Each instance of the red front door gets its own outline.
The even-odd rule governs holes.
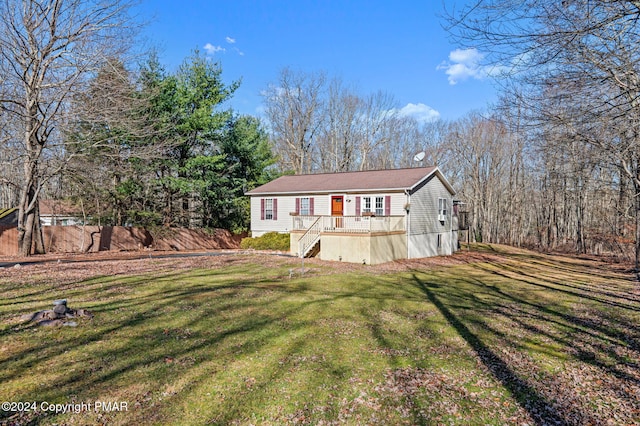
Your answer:
[[[335,228],[342,227],[343,206],[344,200],[343,196],[331,196],[331,216],[340,216],[333,219]]]

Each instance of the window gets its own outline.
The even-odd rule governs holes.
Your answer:
[[[378,216],[383,216],[384,214],[384,197],[376,197],[375,202],[375,215]]]
[[[310,198],[300,198],[300,210],[299,214],[302,215],[311,215],[310,204]]]
[[[272,198],[262,198],[261,201],[261,220],[277,220],[277,198],[270,199]]]
[[[381,216],[390,216],[390,206],[391,208],[390,196],[376,196],[374,197],[362,197],[362,201],[356,196],[356,211],[360,210],[357,214]]]
[[[267,220],[273,220],[273,199],[265,199],[264,202],[264,219]]]
[[[437,248],[440,249],[442,248],[442,234],[438,234],[437,237]]]
[[[363,197],[363,200],[362,213],[370,213],[372,212],[371,207],[371,197]]]
[[[441,221],[445,221],[447,216],[448,202],[448,200],[444,198],[439,198],[438,201],[438,220]]]

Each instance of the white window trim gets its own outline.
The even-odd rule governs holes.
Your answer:
[[[367,197],[362,197],[362,200],[361,213],[370,213],[372,212],[371,207],[371,197],[369,196]]]
[[[299,214],[305,216],[307,216],[311,214],[310,204],[310,197],[301,197],[300,200],[300,210]]]
[[[372,215],[380,217],[385,216],[387,204],[386,196],[382,195],[375,195],[373,196],[365,196],[361,197],[360,214],[363,215]],[[380,207],[377,206],[380,205]]]
[[[383,196],[376,196],[375,199],[375,215],[378,216],[384,216],[385,210],[385,197]],[[380,201],[380,208],[378,208],[378,201]]]
[[[274,220],[274,219],[273,198],[267,198],[265,199],[264,208],[264,216],[265,220]]]
[[[442,222],[446,221],[447,216],[448,212],[448,199],[444,198],[438,198],[438,220]]]

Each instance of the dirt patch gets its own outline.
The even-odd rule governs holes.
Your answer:
[[[61,282],[77,281],[100,275],[141,274],[169,269],[174,270],[186,270],[196,268],[217,268],[235,264],[258,263],[269,269],[285,264],[289,266],[293,274],[298,274],[302,268],[301,260],[282,252],[230,249],[232,250],[152,251],[145,250],[116,252],[111,251],[77,254],[70,253],[50,254],[27,257],[0,257],[0,278],[7,277],[13,280],[38,276]],[[323,274],[354,272],[365,272],[375,274],[401,272],[430,269],[473,263],[502,263],[511,261],[516,256],[541,256],[545,259],[556,260],[563,258],[586,268],[593,264],[591,260],[580,260],[570,256],[546,255],[533,252],[515,253],[510,252],[511,248],[504,247],[506,253],[471,250],[461,250],[453,255],[416,259],[404,259],[377,265],[364,265],[344,262],[324,261],[314,258],[304,259],[304,271],[317,271],[321,269]],[[627,265],[613,264],[599,261],[598,268],[620,274]]]
[[[240,260],[241,256],[237,256],[239,251],[224,251],[200,252],[193,251],[180,253],[172,252],[104,252],[80,254],[49,254],[40,256],[0,258],[0,279],[5,277],[13,281],[48,280],[58,285],[85,280],[97,276],[109,276],[142,274],[164,270],[185,270],[197,268],[216,268]]]

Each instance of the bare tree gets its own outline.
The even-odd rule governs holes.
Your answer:
[[[81,89],[90,75],[96,71],[106,58],[117,57],[120,51],[127,48],[131,39],[127,14],[130,5],[127,1],[57,0],[1,0],[0,5],[0,75],[4,76],[0,83],[0,107],[15,124],[19,133],[12,136],[20,145],[24,176],[20,191],[18,222],[19,238],[19,252],[23,255],[29,255],[34,241],[37,252],[43,250],[39,228],[38,199],[44,184],[60,167],[51,161],[55,156],[56,144],[60,147],[61,129],[68,120],[66,107],[72,96]]]
[[[394,98],[390,94],[380,91],[366,97],[364,101],[358,121],[359,127],[360,140],[358,144],[359,156],[358,158],[359,164],[358,170],[369,170],[375,168],[374,162],[371,158],[376,150],[382,146],[390,142],[390,135],[389,128],[393,125],[398,114]]]
[[[532,234],[533,218],[536,210],[532,208],[534,199],[533,182],[524,142],[509,129],[512,119],[503,111],[497,110],[488,113],[472,112],[448,125],[448,129],[444,132],[442,146],[448,152],[441,157],[446,159],[446,170],[458,192],[457,196],[467,204],[470,215],[470,230],[473,240],[478,241],[521,245],[525,243]]]
[[[271,130],[275,146],[275,151],[285,165],[296,173],[311,173],[313,169],[313,153],[316,147],[316,138],[322,122],[323,97],[326,84],[326,78],[324,73],[297,73],[286,67],[281,71],[277,85],[271,85],[264,93],[266,114],[271,125]]]
[[[4,113],[0,109],[0,209],[7,208],[12,208],[18,205],[19,194],[21,178],[20,157],[19,155],[20,147],[12,137],[14,133],[13,124]]]
[[[327,84],[324,74],[295,73],[286,68],[281,74],[278,84],[271,85],[264,95],[273,144],[282,168],[297,173],[336,172],[421,166],[444,158],[446,151],[440,145],[446,126],[441,122],[421,123],[412,117],[403,115],[392,95],[382,91],[364,96],[351,87],[346,86],[340,79],[333,79]],[[418,164],[413,161],[415,154],[424,150],[429,154],[424,163]]]
[[[564,128],[564,133],[572,136],[555,139],[559,143],[573,144],[577,141],[598,148],[600,161],[605,160],[622,171],[634,189],[634,200],[640,200],[640,35],[640,2],[624,0],[597,1],[579,0],[554,1],[550,0],[516,2],[512,0],[485,0],[475,2],[449,14],[450,29],[455,39],[466,46],[480,49],[494,73],[508,78],[520,92],[540,124],[554,123]],[[636,218],[636,270],[640,273],[640,201],[636,201],[634,214]],[[556,99],[555,106],[563,102],[571,104],[571,109],[558,114],[558,108],[548,109],[546,101],[550,96]],[[581,150],[586,154],[591,154],[591,150]]]
[[[323,117],[323,125],[320,130],[318,143],[320,163],[319,168],[324,172],[337,172],[352,171],[356,163],[358,136],[358,128],[357,123],[363,100],[352,90],[345,87],[339,79],[333,79],[328,86],[327,98],[324,104]]]

